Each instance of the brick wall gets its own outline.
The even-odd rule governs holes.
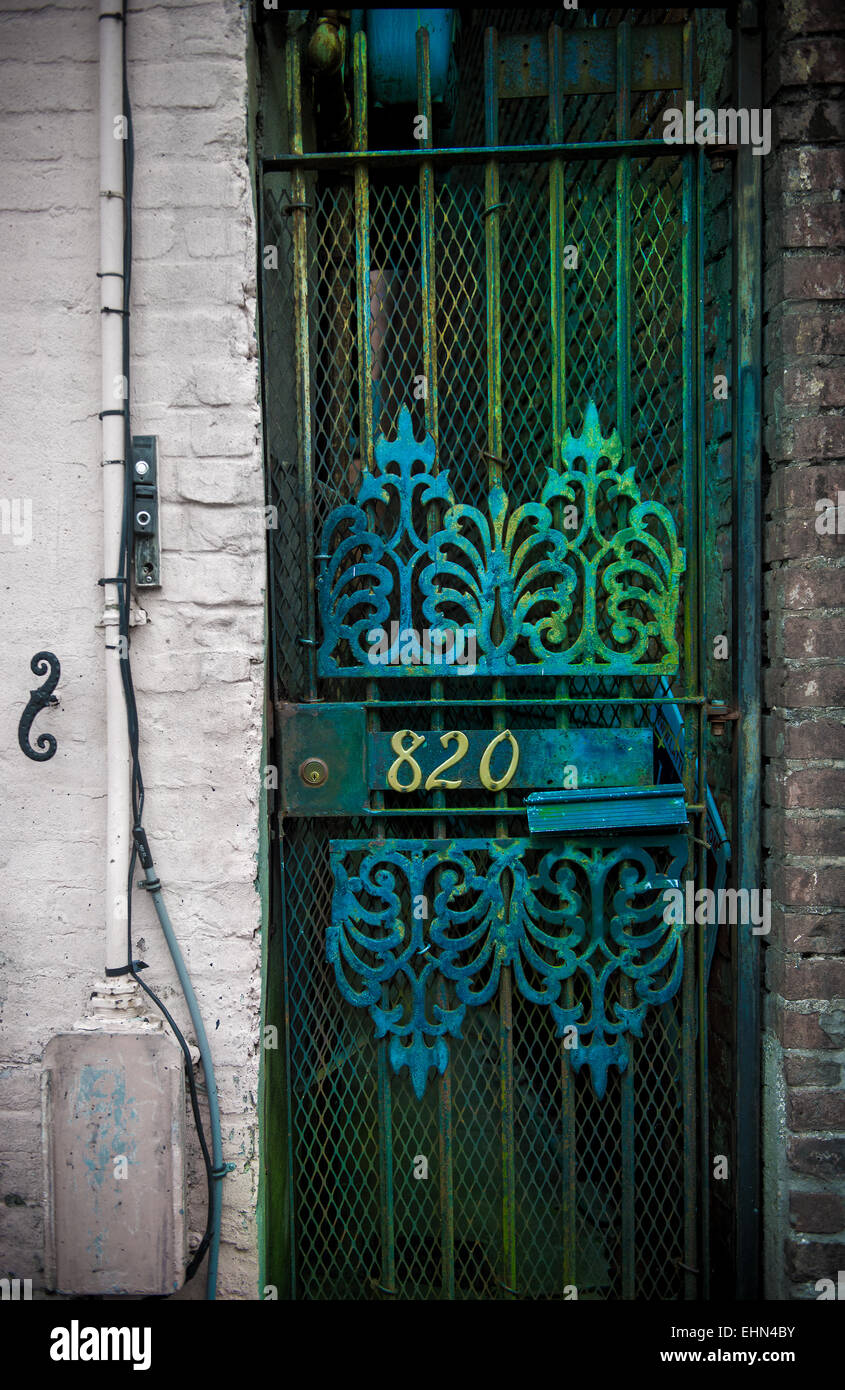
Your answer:
[[[147,796],[146,822],[171,915],[195,984],[215,1059],[223,1116],[224,1154],[237,1168],[224,1182],[220,1296],[257,1297],[257,1095],[261,900],[256,890],[263,683],[264,529],[255,332],[255,246],[247,145],[246,15],[235,0],[158,4],[132,0],[127,27],[136,152],[132,329],[134,431],[159,436],[163,588],[144,597],[147,623],[135,629],[132,648]],[[5,999],[0,1076],[0,1274],[43,1282],[39,1077],[43,1045],[81,1018],[102,964],[104,921],[105,758],[100,576],[102,572],[98,246],[98,6],[73,0],[0,0],[0,352],[4,421],[0,497],[31,500],[33,537],[27,546],[0,534],[4,629],[0,661],[0,870],[3,882],[2,982]],[[61,659],[60,707],[37,721],[57,734],[58,753],[38,766],[17,749],[17,724],[33,681],[29,658],[45,646]],[[150,902],[136,893],[136,944],[152,983],[190,1036],[190,1024]],[[189,1217],[193,1233],[204,1228],[204,1174],[192,1140]],[[204,1272],[183,1296],[203,1297]]]
[[[816,1298],[816,1280],[845,1269],[845,731],[845,533],[818,534],[816,502],[845,492],[845,238],[841,201],[845,178],[845,12],[837,0],[786,0],[767,9],[765,102],[775,110],[776,145],[765,166],[765,447],[768,457],[766,516],[765,839],[768,884],[772,892],[772,931],[765,954],[766,1002],[764,1111],[766,1296]]]

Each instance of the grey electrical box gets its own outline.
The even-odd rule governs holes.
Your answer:
[[[43,1139],[45,1172],[45,1268],[47,1288],[70,1294],[166,1294],[182,1286],[186,1259],[184,1144],[185,1107],[183,1054],[171,1036],[162,1032],[78,1032],[54,1036],[45,1048],[42,1078]]]

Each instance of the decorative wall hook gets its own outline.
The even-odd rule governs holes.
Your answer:
[[[36,740],[37,748],[43,751],[37,751],[29,744],[29,734],[34,720],[41,710],[51,705],[58,705],[58,701],[53,694],[60,678],[61,668],[57,657],[52,652],[42,651],[35,654],[30,663],[32,671],[39,677],[50,671],[48,678],[41,687],[31,691],[29,700],[19,722],[18,735],[19,745],[26,756],[37,761],[46,761],[53,757],[57,748],[57,742],[53,734],[41,733]]]

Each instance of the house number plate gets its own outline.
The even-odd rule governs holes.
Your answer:
[[[620,777],[635,786],[652,782],[652,735],[650,730],[567,729],[449,729],[442,731],[407,728],[370,734],[369,772],[371,788],[425,798],[426,793],[479,788],[493,793],[510,788],[539,789],[578,786],[618,785]]]

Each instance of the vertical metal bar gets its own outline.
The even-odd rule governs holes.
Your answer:
[[[354,173],[358,373],[359,397],[359,452],[363,466],[369,470],[373,468],[373,403],[371,334],[370,327],[371,303],[369,187],[367,164],[362,160],[356,162]],[[354,147],[356,152],[365,152],[367,145],[367,81],[366,34],[360,32],[355,35],[353,53],[354,107]]]
[[[705,463],[704,368],[704,183],[705,155],[700,148],[696,158],[697,249],[697,277],[698,281],[696,343],[697,356],[698,512],[698,548],[700,554],[698,608],[700,688],[708,684],[705,647],[707,638],[706,569]],[[702,1187],[700,1206],[701,1243],[700,1267],[701,1271],[700,1296],[706,1300],[710,1292],[710,1210],[709,1187],[710,1161],[708,1023],[707,998],[707,948],[706,933],[703,929],[699,936],[698,980],[699,984],[698,1008],[700,1124],[700,1168]],[[708,782],[706,724],[704,709],[698,706],[698,774],[699,802],[706,803]],[[701,818],[702,831],[698,847],[698,876],[701,886],[707,885],[707,817],[705,813]]]
[[[485,234],[487,325],[488,413],[489,484],[501,484],[503,476],[501,460],[503,439],[501,385],[501,219],[499,169],[495,157],[485,162]],[[515,1220],[516,1192],[513,1082],[513,1013],[511,969],[507,966],[501,973],[499,1022],[503,1200],[503,1286],[507,1296],[516,1294],[516,1243]],[[489,28],[485,31],[484,55],[485,129],[486,144],[491,147],[498,143],[498,43],[496,30]],[[501,678],[493,681],[494,727],[498,732],[505,728],[505,683]],[[496,821],[496,836],[502,839],[507,833],[507,819],[501,816]],[[497,793],[497,806],[506,805],[507,794]]]
[[[761,799],[760,738],[760,617],[762,606],[760,556],[761,516],[760,476],[761,460],[760,406],[762,282],[761,260],[762,161],[748,146],[740,146],[736,158],[734,198],[733,362],[733,625],[735,700],[740,716],[736,726],[736,852],[734,856],[735,888],[753,890],[761,887],[760,811]],[[736,1018],[736,1103],[737,1299],[757,1298],[759,1285],[760,1016],[759,939],[748,929],[736,928],[735,1000]],[[756,5],[741,0],[735,39],[737,105],[758,109],[762,105],[760,40]]]
[[[684,534],[687,556],[687,580],[684,598],[684,654],[685,694],[699,691],[697,611],[699,561],[697,519],[697,481],[696,345],[697,299],[694,292],[696,264],[695,155],[690,151],[682,156],[682,397]],[[684,1288],[687,1299],[696,1297],[697,1236],[698,1181],[697,1168],[697,1124],[696,971],[697,955],[694,923],[687,923],[682,994],[682,1067],[684,1186]],[[686,799],[693,805],[700,800],[696,794],[696,762],[698,734],[695,706],[684,705],[684,762],[683,777]],[[694,86],[694,34],[692,22],[685,23],[683,34],[684,92],[692,93]],[[688,836],[687,874],[695,877],[696,853],[696,827],[701,828],[701,818],[694,816]]]
[[[433,162],[423,161],[419,170],[422,313],[424,366],[426,382],[425,427],[434,439],[437,451],[439,440],[436,304],[435,177]],[[441,1238],[441,1276],[443,1298],[455,1298],[455,1259],[452,1083],[450,1058],[438,1085],[438,1114]],[[427,149],[433,144],[429,34],[427,28],[417,28],[416,41],[418,113],[426,119],[426,133],[423,143]],[[427,526],[429,537],[439,526],[439,515],[436,504],[427,511]],[[431,682],[431,699],[437,703],[443,700],[443,680],[436,679]],[[443,711],[435,707],[431,716],[432,730],[443,732]],[[437,989],[438,1004],[445,1009],[447,1005],[446,984],[440,980]],[[438,817],[434,823],[434,836],[439,839],[445,838],[446,822]],[[432,801],[437,809],[445,806],[445,794],[436,790]],[[439,468],[439,458],[435,452],[435,469]]]
[[[631,163],[628,154],[616,158],[616,408],[617,426],[627,467],[631,462],[631,315],[630,292],[631,266]],[[636,1134],[635,1127],[635,1064],[637,1040],[629,1035],[630,1062],[620,1079],[621,1256],[621,1285],[623,1298],[632,1299],[635,1295],[636,1242],[635,1211]],[[621,21],[616,30],[616,135],[619,140],[629,137],[631,94],[630,29],[627,21]],[[620,985],[620,1005],[629,1009],[634,1003],[632,982],[623,976]],[[624,727],[633,724],[633,709],[623,707],[619,721]],[[634,692],[630,678],[620,680],[620,695],[628,697]]]
[[[552,454],[554,466],[559,466],[566,424],[565,289],[564,281],[565,201],[564,163],[559,157],[550,160],[550,263],[552,374]],[[567,1049],[561,1039],[560,1050],[561,1076],[562,1244],[562,1284],[564,1290],[576,1285],[576,1212],[577,1202],[576,1179],[577,1165],[574,1076]],[[549,29],[550,142],[560,142],[563,136],[563,30],[553,24]],[[574,984],[571,978],[564,982],[562,1008],[571,1009],[574,1004]],[[556,711],[556,728],[567,728],[569,721],[566,705],[559,704]],[[568,684],[562,677],[556,684],[556,695],[560,700],[567,694]],[[562,502],[555,506],[554,525],[559,530],[562,522]]]
[[[616,344],[617,426],[625,455],[629,454],[631,445],[631,368],[630,359],[631,327],[630,294],[631,260],[631,164],[629,155],[621,154],[616,157]],[[617,28],[616,61],[617,99],[616,134],[618,139],[629,139],[631,94],[630,81],[630,31],[628,21],[622,21]]]
[[[368,169],[363,160],[355,163],[354,186],[356,269],[356,307],[358,362],[359,456],[363,467],[372,471],[374,462],[371,323],[370,225]],[[386,1038],[378,1042],[377,1081],[379,1134],[380,1200],[382,1256],[382,1291],[390,1295],[395,1294],[395,1235],[391,1074]],[[354,121],[353,143],[356,152],[366,152],[368,103],[366,35],[361,31],[355,35],[353,51]],[[368,724],[370,732],[378,731],[379,719],[377,712],[369,711]],[[370,795],[373,809],[383,809],[383,794],[375,792]],[[368,699],[378,699],[378,683],[368,682]],[[383,986],[382,1005],[389,1006],[388,988]],[[377,838],[384,838],[384,825],[381,820],[377,824]]]
[[[303,560],[303,587],[305,610],[305,651],[306,697],[310,702],[317,699],[316,672],[316,637],[313,484],[310,345],[308,305],[308,265],[306,187],[304,169],[295,166],[291,174],[291,183],[295,338],[298,370],[297,375],[298,474],[300,509],[304,531]],[[292,35],[286,47],[289,136],[292,154],[303,154],[300,38]]]
[[[378,1044],[378,1092],[381,1232],[382,1244],[382,1291],[392,1296],[396,1291],[395,1255],[392,1106],[390,1066],[386,1042],[383,1038]],[[382,1005],[386,1007],[389,1003],[386,985],[383,991]]]
[[[565,212],[564,163],[558,156],[550,159],[550,251],[552,378],[552,421],[553,461],[556,467],[560,462],[560,451],[566,424],[565,378],[565,299],[564,276]],[[563,107],[563,30],[554,24],[549,31],[550,104],[549,109],[550,143],[562,141]]]

